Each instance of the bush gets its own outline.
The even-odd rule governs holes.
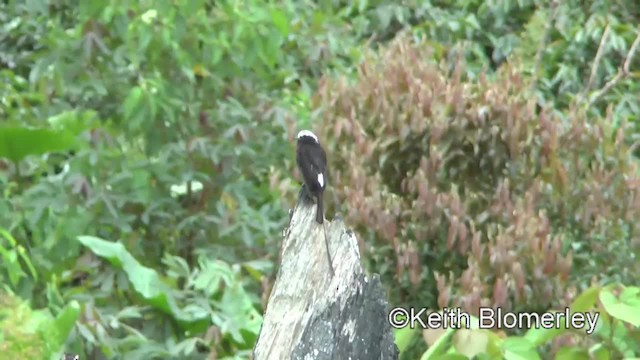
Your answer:
[[[482,73],[477,80],[465,78],[464,64],[433,63],[423,42],[401,36],[376,54],[371,52],[360,66],[356,78],[326,78],[316,100],[324,121],[320,131],[329,155],[336,199],[367,241],[362,244],[374,269],[385,274],[387,283],[400,280],[402,291],[392,294],[392,301],[434,307],[457,305],[474,314],[480,306],[499,306],[506,310],[542,311],[564,302],[568,285],[585,285],[571,281],[596,276],[604,269],[603,279],[629,280],[640,268],[634,254],[638,253],[640,198],[638,168],[631,160],[623,128],[613,128],[606,118],[587,117],[584,111],[561,112],[539,106],[529,92],[530,83],[519,75],[522,69],[508,62],[494,75]]]
[[[640,350],[640,343],[636,340],[640,334],[640,287],[627,287],[616,284],[609,286],[592,286],[576,297],[570,306],[572,313],[588,313],[595,322],[595,328],[568,325],[562,322],[553,328],[536,327],[526,330],[523,336],[505,336],[479,327],[480,322],[478,318],[471,317],[469,329],[426,329],[421,332],[426,342],[430,343],[429,349],[420,356],[420,360],[431,360],[447,358],[464,359],[539,359],[543,358],[568,359],[588,359],[633,358]],[[396,334],[400,346],[410,343],[411,339],[416,337],[417,329],[405,328]],[[550,349],[555,355],[549,354]]]
[[[0,289],[0,350],[4,359],[22,358],[37,359],[51,359],[60,358],[64,349],[64,344],[80,313],[80,307],[78,303],[73,301],[66,305],[59,313],[57,317],[53,317],[47,308],[35,310],[22,300],[13,294]]]

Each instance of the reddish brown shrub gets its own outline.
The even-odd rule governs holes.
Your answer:
[[[467,78],[463,64],[434,64],[425,46],[402,37],[364,59],[355,77],[327,78],[322,83],[316,100],[323,122],[319,132],[329,155],[330,176],[339,206],[364,240],[362,249],[376,271],[384,273],[388,284],[399,281],[391,298],[398,303],[408,301],[430,306],[461,305],[468,311],[476,312],[479,305],[500,306],[510,310],[541,309],[561,303],[569,280],[584,282],[606,270],[613,274],[638,268],[630,243],[639,237],[637,219],[640,212],[640,180],[623,139],[623,129],[612,130],[605,119],[589,119],[579,111],[562,112],[540,107],[529,91],[529,83],[519,76],[518,66],[507,64],[496,74]]]

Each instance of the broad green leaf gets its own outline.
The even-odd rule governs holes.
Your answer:
[[[451,347],[450,341],[452,337],[456,330],[450,327],[446,329],[445,333],[441,335],[435,343],[422,355],[421,360],[430,360],[442,355]]]
[[[55,351],[63,350],[62,348],[74,327],[80,313],[80,304],[74,300],[67,304],[53,321],[52,325],[55,332],[54,334],[47,334],[49,337],[48,341]]]
[[[78,143],[77,139],[71,131],[61,130],[57,131],[52,129],[19,127],[0,127],[0,158],[6,158],[16,163],[31,155],[40,155],[53,152],[62,152],[78,148]]]
[[[608,286],[600,292],[600,301],[607,312],[612,316],[618,319],[631,324],[637,327],[640,327],[640,288],[636,287],[624,287],[618,297],[612,292],[613,286]]]
[[[561,322],[557,327],[555,326],[549,329],[547,329],[540,327],[535,327],[531,328],[527,331],[523,337],[529,341],[532,345],[537,346],[544,344],[549,341],[553,339],[567,331],[566,327],[564,326],[564,322]],[[550,313],[556,313],[556,311],[550,311]]]
[[[78,7],[79,11],[79,14],[82,19],[90,19],[98,17],[106,6],[107,6],[109,2],[104,0],[98,0],[96,1],[84,2],[80,2]]]
[[[572,312],[585,312],[593,309],[595,305],[598,298],[598,295],[601,289],[599,286],[592,286],[583,292],[572,302],[571,307]]]
[[[188,322],[202,320],[205,318],[191,316],[177,307],[175,300],[171,294],[169,289],[162,281],[159,276],[155,271],[140,264],[126,249],[123,244],[116,242],[111,242],[92,236],[79,236],[78,240],[97,255],[106,259],[113,265],[123,270],[136,291],[152,306],[183,321]]]
[[[507,360],[535,360],[540,359],[540,357],[532,343],[526,339],[521,337],[511,337],[504,339],[502,344],[502,348],[504,352],[504,358]]]
[[[158,14],[157,10],[153,9],[150,9],[143,14],[141,15],[141,19],[144,23],[149,24],[150,24],[157,18]]]
[[[9,276],[9,280],[13,286],[17,286],[20,279],[26,274],[22,268],[23,263],[29,270],[34,280],[38,280],[38,275],[28,254],[23,246],[18,244],[15,238],[6,230],[0,227],[0,254],[2,257],[3,261],[0,265],[0,267],[4,266]],[[8,246],[5,246],[5,242],[1,239],[5,239],[8,243]],[[18,259],[22,259],[22,263]]]
[[[576,347],[563,347],[556,353],[555,360],[588,360],[590,359],[588,351],[584,349]]]
[[[447,354],[439,355],[435,357],[431,358],[434,360],[467,360],[469,359],[467,356],[459,354],[455,354],[453,353],[451,354]]]
[[[226,263],[222,261],[209,261],[205,259],[199,259],[199,269],[189,284],[193,286],[195,289],[203,291],[208,297],[218,293],[221,287],[221,281],[224,285],[233,284],[233,272],[230,266]]]
[[[225,290],[221,299],[217,304],[222,313],[214,313],[212,317],[214,322],[222,331],[231,335],[235,342],[242,344],[249,343],[257,338],[262,322],[262,317],[254,307],[249,295],[238,281],[233,281]]]
[[[544,344],[562,334],[566,332],[565,322],[561,322],[558,327],[554,327],[550,329],[540,328],[535,327],[528,330],[524,336],[524,338],[531,342],[535,346],[539,346]],[[573,302],[570,307],[572,313],[579,312],[587,312],[593,309],[600,291],[600,287],[595,286],[589,288],[579,295]]]
[[[610,360],[611,358],[611,354],[607,346],[602,343],[599,343],[594,345],[589,349],[589,353],[590,353],[592,358],[596,360]]]
[[[419,335],[419,328],[412,328],[408,326],[403,328],[397,329],[394,328],[393,331],[396,345],[400,353],[403,353],[416,335]]]
[[[247,271],[254,280],[259,281],[267,272],[273,268],[273,264],[271,262],[263,260],[255,260],[242,263],[243,268]]]
[[[478,354],[485,353],[487,352],[489,345],[489,336],[488,331],[481,329],[469,330],[471,329],[459,329],[453,337],[453,344],[457,352],[471,358]]]
[[[274,24],[284,38],[286,38],[289,34],[289,20],[286,14],[282,10],[276,9],[271,10],[271,17]]]
[[[358,0],[358,12],[362,13],[363,12],[366,10],[369,4],[368,5],[368,0]]]
[[[133,129],[137,129],[142,121],[142,117],[144,114],[145,107],[144,96],[145,98],[144,90],[140,87],[136,85],[129,93],[124,102],[123,107],[124,118],[130,121],[129,128]]]
[[[46,358],[47,349],[47,345],[44,340],[43,333],[46,333],[47,323],[51,321],[51,316],[48,310],[32,310],[26,302],[15,295],[9,292],[0,291],[0,331],[0,342],[2,349],[0,356],[1,358],[11,359],[25,357],[31,359],[39,359]]]
[[[66,111],[50,117],[47,120],[53,129],[57,131],[69,131],[75,135],[79,135],[84,131],[93,127],[99,126],[97,115],[96,111],[82,111],[74,110],[72,111]]]

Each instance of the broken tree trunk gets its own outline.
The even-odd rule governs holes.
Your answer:
[[[324,224],[335,275],[331,276],[325,245],[323,226],[315,222],[316,207],[299,202],[293,213],[289,226],[285,231],[282,247],[281,265],[269,299],[258,340],[254,350],[254,360],[286,359],[367,359],[398,359],[398,352],[389,323],[385,293],[377,276],[368,277],[361,266],[357,241],[353,232],[347,229],[342,219],[325,220]]]

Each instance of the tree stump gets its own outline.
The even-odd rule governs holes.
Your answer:
[[[324,226],[315,222],[316,206],[299,201],[292,215],[289,226],[285,231],[282,247],[281,265],[269,299],[257,343],[254,349],[254,360],[288,359],[336,359],[347,360],[398,359],[398,352],[388,320],[388,307],[384,291],[377,275],[370,278],[365,274],[360,263],[360,256],[355,234],[347,228],[341,219],[325,220]],[[331,276],[326,250],[324,235],[325,230],[335,274]]]

